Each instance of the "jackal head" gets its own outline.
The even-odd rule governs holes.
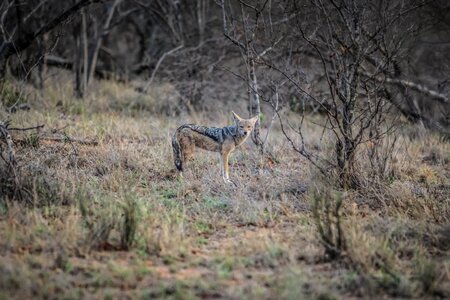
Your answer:
[[[234,121],[237,129],[237,135],[242,137],[250,135],[258,119],[258,116],[248,119],[244,119],[237,115],[236,113],[232,112]]]

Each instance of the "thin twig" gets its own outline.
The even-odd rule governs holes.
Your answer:
[[[41,125],[33,126],[34,127],[18,128],[8,128],[9,131],[25,131],[37,129],[43,128],[46,125],[42,124]]]
[[[74,138],[71,137],[65,134],[64,135],[63,137],[40,137],[41,140],[53,141],[64,142],[68,142],[77,143],[83,145],[89,145],[94,146],[98,145],[98,142],[97,141],[89,140],[85,140]]]

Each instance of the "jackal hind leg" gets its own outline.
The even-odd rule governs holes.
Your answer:
[[[183,165],[183,171],[185,171],[189,161],[193,159],[193,157],[195,146],[193,142],[192,137],[186,135],[180,134],[179,138],[178,140],[180,145],[181,151],[181,157]],[[179,174],[181,178],[183,178],[183,174],[181,171]]]
[[[193,158],[195,147],[193,140],[189,137],[188,136],[184,136],[180,138],[180,144],[184,163],[185,162],[193,159]]]

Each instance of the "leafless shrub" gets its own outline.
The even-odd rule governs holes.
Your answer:
[[[334,1],[311,0],[298,3],[294,1],[282,4],[275,8],[266,1],[254,1],[250,3],[239,1],[221,1],[224,35],[241,54],[245,65],[245,74],[237,72],[233,73],[247,83],[250,97],[250,107],[259,112],[259,104],[270,81],[261,80],[268,74],[283,88],[278,90],[279,98],[287,98],[290,104],[292,96],[303,101],[301,113],[307,112],[306,104],[325,115],[325,121],[318,124],[332,139],[334,150],[333,156],[325,156],[306,144],[302,130],[303,121],[299,126],[290,126],[296,137],[288,136],[287,131],[283,131],[298,153],[307,158],[327,176],[337,179],[337,185],[344,189],[357,188],[364,184],[358,169],[358,156],[362,147],[370,143],[372,149],[369,158],[377,173],[386,173],[390,158],[389,149],[395,145],[395,140],[390,142],[390,146],[382,150],[378,145],[385,144],[381,141],[395,126],[394,110],[404,111],[397,101],[395,89],[400,83],[438,102],[448,102],[447,96],[411,80],[400,79],[405,57],[403,45],[413,42],[421,28],[415,25],[410,26],[415,17],[427,5],[419,1],[386,5],[352,0]],[[306,16],[315,16],[315,20],[305,22]],[[261,141],[256,129],[254,139]],[[280,117],[280,121],[289,124],[285,117]]]
[[[60,190],[59,183],[52,179],[50,174],[47,173],[45,168],[33,169],[25,169],[23,165],[19,165],[19,160],[16,155],[15,146],[14,142],[9,131],[25,131],[38,129],[43,127],[43,125],[27,128],[16,128],[10,127],[10,123],[7,121],[5,122],[0,122],[0,159],[0,196],[2,200],[18,200],[25,203],[38,206],[56,203],[67,203],[66,196]],[[24,141],[29,142],[32,147],[35,144],[34,137],[29,140]]]

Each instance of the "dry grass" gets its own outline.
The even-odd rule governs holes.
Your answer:
[[[175,177],[168,135],[179,125],[187,121],[220,126],[232,119],[220,108],[208,114],[169,116],[179,104],[170,86],[156,87],[149,96],[139,94],[127,85],[103,81],[84,102],[73,100],[68,82],[49,87],[43,92],[29,91],[28,98],[33,100],[31,111],[20,111],[10,116],[15,126],[46,124],[42,137],[64,133],[73,138],[99,141],[97,146],[50,141],[19,132],[15,134],[17,153],[22,176],[33,192],[32,204],[2,199],[0,209],[0,298],[168,298],[280,298],[285,299],[314,298],[321,299],[383,297],[444,298],[450,291],[449,249],[450,245],[450,147],[434,135],[419,129],[406,127],[398,132],[399,138],[386,180],[372,181],[367,165],[361,177],[368,181],[361,189],[344,193],[341,217],[347,248],[339,261],[327,261],[317,232],[312,212],[314,191],[331,189],[301,157],[293,151],[276,126],[270,137],[271,157],[261,157],[250,142],[232,156],[230,174],[238,187],[226,186],[220,178],[217,154],[202,152],[190,165],[183,179]],[[328,151],[327,145],[320,147],[321,131],[307,122],[305,135],[310,146]],[[224,106],[225,111],[244,109]]]

